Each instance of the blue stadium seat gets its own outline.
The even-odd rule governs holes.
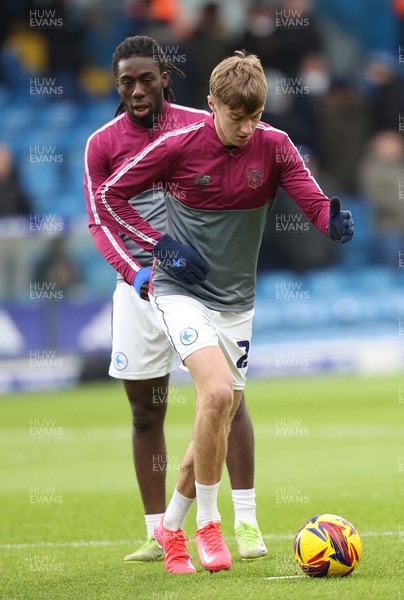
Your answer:
[[[57,99],[50,103],[40,111],[38,113],[36,121],[37,126],[45,126],[49,130],[58,130],[72,127],[75,122],[79,117],[80,107],[75,102],[61,99]]]
[[[96,128],[91,125],[91,123],[83,123],[79,122],[69,131],[69,134],[65,141],[69,149],[76,151],[80,150],[84,153],[85,148],[88,137],[93,133]]]
[[[0,85],[0,109],[3,111],[11,101],[11,97],[12,95],[9,89],[3,85]]]
[[[347,270],[340,268],[335,268],[331,269],[326,269],[318,270],[307,273],[304,277],[304,285],[311,297],[326,298],[332,298],[340,293],[347,285],[349,276]]]
[[[84,197],[82,191],[83,190],[77,191],[73,189],[68,190],[58,194],[57,204],[58,208],[58,213],[65,218],[69,218],[77,215],[81,213],[85,212],[85,208]]]
[[[343,267],[306,273],[303,277],[289,272],[260,273],[258,277],[256,308],[254,322],[254,338],[259,341],[270,340],[288,340],[336,335],[354,334],[363,335],[364,327],[368,326],[373,331],[398,331],[399,319],[404,319],[404,271],[372,265],[352,270]],[[299,290],[303,292],[303,298],[293,298],[293,294],[277,298],[276,289],[277,283],[299,281]]]
[[[394,274],[391,268],[377,265],[373,265],[368,267],[364,267],[356,270],[353,279],[353,287],[365,296],[369,295],[374,296],[386,295],[386,290],[389,290],[394,284]]]
[[[80,112],[80,124],[90,124],[91,132],[102,126],[108,121],[114,118],[115,112],[119,102],[119,98],[117,97],[116,101],[106,100],[89,104]]]
[[[257,281],[257,295],[265,298],[271,301],[275,301],[277,288],[285,282],[296,281],[297,276],[292,271],[286,270],[278,270],[280,271],[263,272],[258,274]]]
[[[39,164],[32,164],[28,160],[20,162],[19,171],[22,184],[27,191],[32,194],[47,194],[51,192],[57,192],[61,186],[61,168],[59,165]]]
[[[65,134],[59,130],[45,127],[39,127],[36,122],[26,129],[25,133],[26,147],[38,145],[40,146],[55,144],[62,148],[62,145],[65,141]]]
[[[85,282],[93,297],[100,296],[100,297],[111,296],[115,287],[116,279],[116,273],[113,268],[109,265],[103,256],[98,252],[89,232],[88,236],[79,247],[72,248],[71,253],[75,260],[79,266]]]
[[[9,105],[2,108],[2,115],[0,129],[0,137],[17,134],[22,132],[26,133],[27,129],[29,129],[35,121],[36,110],[32,107],[28,105],[24,106],[16,105]]]

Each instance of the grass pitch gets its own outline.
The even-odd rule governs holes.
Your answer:
[[[338,377],[279,381],[250,381],[245,393],[255,428],[256,448],[256,486],[259,523],[269,549],[268,558],[253,563],[238,560],[233,528],[233,513],[227,474],[223,478],[219,500],[224,534],[234,558],[232,570],[213,575],[200,569],[196,575],[166,576],[163,563],[126,565],[121,558],[136,548],[145,538],[143,512],[132,465],[130,437],[130,410],[120,383],[110,382],[51,393],[14,395],[0,399],[1,490],[0,595],[2,599],[142,600],[223,599],[393,599],[404,598],[403,562],[404,540],[404,448],[403,433],[404,401],[400,401],[400,384],[403,390],[404,376],[377,378]],[[293,537],[299,526],[309,517],[326,512],[338,514],[353,522],[361,535],[363,547],[362,561],[352,575],[341,579],[312,579],[299,572],[293,560]],[[169,460],[167,491],[169,497],[177,477],[180,460],[189,441],[194,411],[193,387],[172,385],[166,426]],[[195,531],[194,508],[187,519],[186,533],[191,536]],[[193,540],[188,545],[199,566]]]

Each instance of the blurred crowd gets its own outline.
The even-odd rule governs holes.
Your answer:
[[[172,76],[177,102],[205,109],[210,71],[221,59],[240,47],[259,55],[267,74],[269,93],[263,120],[288,133],[326,193],[340,196],[355,215],[355,202],[365,203],[372,212],[373,260],[397,265],[399,251],[404,249],[404,0],[374,0],[371,14],[366,0],[322,0],[232,0],[240,15],[237,26],[227,23],[225,10],[232,2],[188,2],[184,0],[126,0],[118,1],[45,0],[41,1],[10,0],[3,2],[0,29],[0,89],[6,90],[17,104],[27,102],[26,76],[55,77],[63,87],[65,97],[82,107],[105,98],[116,98],[111,69],[111,56],[116,46],[128,35],[141,34],[154,36],[166,50],[167,56],[186,72],[185,80]],[[264,242],[267,251],[262,253],[260,268],[294,268],[298,270],[331,264],[334,250],[321,236],[302,236],[295,242],[273,234],[269,229]],[[0,147],[0,165],[1,215],[29,212],[29,200],[17,191],[16,171],[5,147]],[[296,213],[293,205],[281,190],[271,221],[276,224],[277,211]],[[63,26],[40,27],[39,22],[52,17]]]

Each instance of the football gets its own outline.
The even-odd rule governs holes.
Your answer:
[[[312,577],[345,576],[351,573],[358,565],[362,552],[362,546],[360,537],[354,526],[347,520],[339,516],[331,514],[321,514],[310,519],[301,526],[294,539],[294,555],[297,563],[304,573]]]

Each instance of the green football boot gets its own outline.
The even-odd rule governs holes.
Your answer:
[[[163,549],[153,537],[149,537],[146,541],[135,553],[129,554],[124,557],[124,561],[128,563],[135,562],[150,562],[158,560],[163,558],[164,553]]]
[[[235,535],[238,546],[240,556],[242,560],[251,560],[263,558],[267,555],[267,550],[260,531],[257,526],[244,522],[240,522],[239,526],[235,530]]]

